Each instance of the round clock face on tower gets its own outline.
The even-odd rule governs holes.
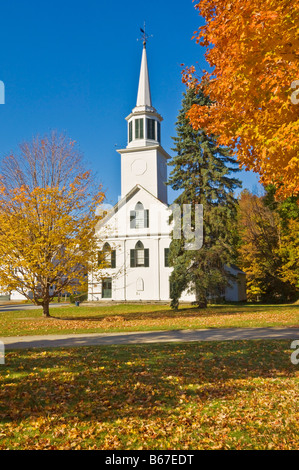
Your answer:
[[[146,171],[147,169],[147,162],[141,159],[137,159],[132,163],[131,168],[132,173],[137,176],[143,175]]]

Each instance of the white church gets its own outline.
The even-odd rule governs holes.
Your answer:
[[[99,250],[106,260],[105,277],[100,280],[91,272],[89,276],[88,301],[114,301],[118,302],[131,301],[170,301],[170,292],[169,279],[172,269],[169,265],[168,258],[172,227],[169,223],[170,211],[167,198],[167,160],[171,158],[161,145],[161,124],[163,119],[152,104],[147,59],[146,44],[144,41],[136,106],[127,117],[127,147],[118,151],[121,158],[121,197],[118,203],[108,211],[97,228],[97,235],[100,242]],[[226,289],[225,296],[226,301],[242,301],[246,299],[245,274],[236,268],[229,267],[238,278]],[[195,293],[185,292],[180,300],[191,302],[195,300]]]

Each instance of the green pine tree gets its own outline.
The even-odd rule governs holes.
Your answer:
[[[241,182],[231,174],[239,170],[235,161],[228,148],[218,147],[215,138],[207,135],[203,130],[194,131],[185,115],[193,104],[210,105],[210,101],[201,90],[198,94],[190,87],[183,96],[182,107],[179,113],[176,125],[176,137],[173,138],[175,145],[173,149],[175,156],[168,164],[173,167],[168,183],[174,190],[178,190],[180,194],[174,202],[179,205],[190,204],[193,209],[196,204],[202,204],[204,212],[203,231],[203,245],[200,250],[190,251],[185,249],[185,240],[183,236],[179,239],[173,239],[170,248],[169,258],[173,269],[170,279],[170,294],[172,307],[177,308],[179,304],[179,298],[184,290],[190,288],[195,290],[198,306],[206,306],[209,296],[216,297],[222,294],[230,279],[225,266],[233,263],[235,254],[234,243],[236,235],[235,226],[236,206],[237,202],[234,196],[235,189],[241,186]],[[191,220],[194,226],[194,214]]]

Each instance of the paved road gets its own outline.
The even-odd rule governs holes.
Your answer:
[[[42,307],[31,304],[25,304],[21,303],[17,304],[9,304],[11,303],[3,304],[1,302],[0,307],[0,312],[12,311],[21,310],[31,310],[42,309]],[[60,307],[64,305],[68,305],[69,304],[59,303],[51,303],[50,307]]]
[[[241,340],[264,339],[284,339],[292,341],[299,338],[299,328],[228,328],[224,329],[184,330],[142,332],[94,334],[58,335],[10,337],[0,337],[0,341],[4,343],[6,350],[13,349],[65,347],[73,347],[103,345],[122,344],[161,343],[174,342],[213,341]]]

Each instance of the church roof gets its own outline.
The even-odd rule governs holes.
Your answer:
[[[114,207],[109,210],[103,219],[102,218],[98,224],[97,229],[98,230],[106,224],[123,206],[129,202],[131,198],[135,196],[138,192],[143,190],[144,191],[150,195],[150,197],[154,199],[156,203],[160,204],[168,208],[169,206],[156,197],[150,192],[142,186],[140,184],[136,184],[129,192],[114,205]]]

